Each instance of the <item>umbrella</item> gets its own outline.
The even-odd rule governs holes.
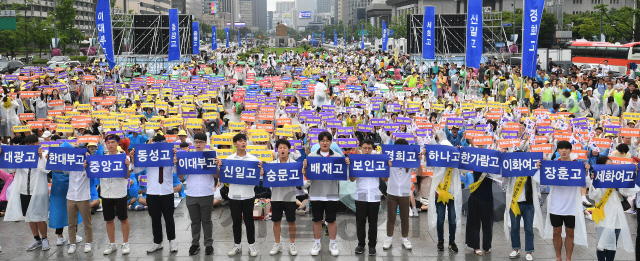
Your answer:
[[[504,218],[504,214],[506,207],[505,203],[506,199],[506,192],[502,190],[501,186],[494,183],[492,187],[493,188],[494,206],[493,215],[494,213],[494,221],[502,221]],[[469,187],[462,190],[462,194],[463,200],[462,208],[466,213],[468,210],[468,201],[470,194]]]

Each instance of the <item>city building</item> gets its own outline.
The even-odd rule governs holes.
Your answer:
[[[387,25],[390,23],[392,14],[392,8],[386,4],[385,0],[374,0],[366,6],[366,15],[373,27],[382,27],[382,21],[386,21]]]
[[[95,15],[96,3],[92,0],[75,0],[73,5],[76,10],[75,28],[77,29],[85,35],[91,35],[95,26]],[[38,1],[29,1],[28,4],[26,13],[23,11],[16,11],[16,16],[22,17],[26,15],[27,18],[34,18],[46,19],[48,15],[48,12],[54,12],[54,0],[40,0]],[[19,4],[24,5],[24,0],[3,0],[2,4]]]
[[[373,0],[335,0],[338,2],[337,13],[337,17],[341,20],[344,25],[355,26],[359,24],[358,20],[365,19],[365,14],[364,10]],[[358,15],[358,9],[363,9],[360,11],[360,15]]]
[[[268,21],[267,4],[267,0],[253,0],[253,26],[257,27],[257,28],[265,33],[268,29]]]
[[[276,13],[280,13],[281,14],[285,12],[289,12],[290,11],[296,7],[296,2],[294,1],[279,1],[277,2],[276,3]]]
[[[267,14],[267,22],[268,26],[267,27],[267,31],[274,29],[274,25],[273,21],[274,17],[274,11],[268,11]]]
[[[254,17],[253,16],[253,1],[251,0],[239,0],[238,3],[238,8],[239,18],[236,22],[241,21],[239,22],[244,22],[246,26],[253,26],[254,22],[253,21]]]
[[[238,0],[219,0],[219,12],[228,14],[224,17],[226,17],[225,21],[225,25],[227,24],[226,23],[230,23],[230,28],[235,28],[235,26],[234,22],[239,21],[238,14],[239,16],[238,9]]]
[[[336,0],[317,0],[317,14],[328,13],[332,13],[332,10]]]

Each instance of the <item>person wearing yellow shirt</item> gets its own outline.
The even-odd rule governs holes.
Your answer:
[[[354,129],[357,129],[357,126],[362,123],[362,118],[358,119],[356,115],[354,115],[356,114],[352,115],[348,118],[346,120],[346,127],[354,127]]]

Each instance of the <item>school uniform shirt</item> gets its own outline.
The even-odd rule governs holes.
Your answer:
[[[411,178],[412,172],[417,172],[417,168],[408,168],[390,167],[390,175],[388,183],[387,193],[399,197],[408,197],[411,192]]]
[[[244,200],[249,199],[255,197],[254,186],[250,185],[229,184],[229,189],[228,198],[235,200]],[[229,160],[255,161],[259,162],[260,160],[256,157],[247,152],[245,156],[238,156],[236,152],[225,159]]]
[[[311,185],[309,191],[309,199],[312,201],[339,201],[339,181],[335,180],[312,180]],[[344,157],[330,149],[329,153],[323,155],[320,149],[316,151],[312,152],[308,157]]]
[[[296,202],[296,196],[297,194],[295,185],[290,187],[277,187],[271,188],[272,193],[271,197],[271,201],[294,202]],[[269,164],[276,163],[281,163],[281,162],[279,158],[277,159],[269,162]],[[294,163],[297,162],[290,157],[289,157],[286,163]]]
[[[187,196],[192,197],[201,197],[214,195],[215,189],[215,180],[213,175],[186,175],[186,180],[188,185],[185,191]]]
[[[372,202],[381,202],[381,193],[379,189],[380,183],[379,178],[375,177],[357,177],[356,180],[355,201]]]
[[[75,201],[85,201],[91,199],[90,180],[87,176],[85,170],[81,171],[65,171],[64,173],[69,175],[69,185],[67,195],[65,199]]]
[[[147,195],[164,195],[173,194],[173,174],[175,171],[175,166],[168,166],[163,168],[163,183],[159,183],[159,167],[147,167]],[[146,167],[135,167],[134,165],[133,171],[137,173],[142,172]]]
[[[126,197],[127,193],[127,188],[128,178],[100,178],[100,193],[103,198],[111,198],[113,199]],[[133,165],[132,164],[128,167],[131,169]],[[128,155],[127,158],[130,162],[130,158]]]

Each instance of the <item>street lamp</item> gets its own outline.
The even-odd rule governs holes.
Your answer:
[[[28,44],[27,46],[28,40],[28,35],[29,33],[27,27],[26,15],[28,6],[28,4],[26,0],[24,0],[25,5],[23,19],[24,17],[25,33],[25,64],[28,64]]]

